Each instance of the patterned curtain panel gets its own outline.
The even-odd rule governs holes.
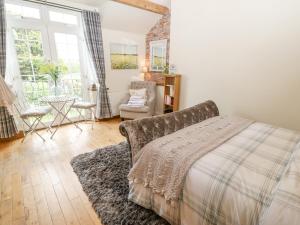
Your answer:
[[[5,4],[4,0],[0,0],[0,76],[1,74],[4,78],[5,76],[6,58],[6,21],[4,4]]]
[[[5,77],[6,61],[6,20],[5,15],[4,0],[0,0],[0,76]],[[12,137],[16,135],[18,131],[13,117],[5,106],[1,106],[0,109],[0,138],[8,138]]]
[[[112,115],[110,102],[105,82],[105,65],[103,45],[102,32],[101,27],[100,14],[96,12],[88,11],[83,11],[82,15],[83,19],[85,39],[86,39],[87,46],[93,62],[99,83],[100,87],[98,91],[97,104],[96,116],[98,119],[107,118],[111,118]]]

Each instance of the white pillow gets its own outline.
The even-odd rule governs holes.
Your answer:
[[[131,89],[129,90],[130,96],[139,96],[145,99],[146,99],[146,92],[147,92],[146,88],[142,88],[144,89]]]

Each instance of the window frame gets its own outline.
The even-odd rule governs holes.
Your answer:
[[[71,26],[69,27],[76,26],[80,25],[80,18],[78,16],[78,12],[73,12],[75,11],[68,10],[68,12],[66,13],[66,9],[61,9],[56,7],[50,6],[47,7],[49,8],[48,11],[49,23],[52,23],[58,25]],[[56,21],[52,21],[50,18],[50,12],[58,12],[56,13],[68,14],[76,17],[77,24],[73,24],[67,23]]]
[[[39,11],[40,17],[39,19],[37,18],[30,17],[16,16],[9,14],[6,11],[6,15],[8,19],[9,20],[17,20],[15,21],[22,20],[29,20],[31,22],[42,20],[43,16],[42,10],[41,9],[42,5],[41,5],[34,3],[22,1],[22,4],[20,4],[20,1],[16,0],[6,0],[5,3],[6,4],[10,4],[19,6],[23,6],[31,8],[38,9]]]
[[[5,3],[29,7],[36,8],[40,10],[40,19],[19,17],[7,14],[7,34],[10,39],[15,43],[15,40],[13,34],[13,28],[32,29],[41,31],[42,35],[42,44],[44,57],[46,61],[50,61],[54,62],[58,60],[58,56],[56,48],[55,39],[55,33],[62,33],[76,35],[77,39],[80,69],[79,74],[81,78],[81,94],[85,97],[87,90],[87,82],[85,78],[86,69],[86,65],[83,52],[84,46],[84,38],[82,30],[81,13],[65,9],[59,9],[55,7],[51,6],[43,5],[38,3],[34,3],[17,0],[6,0]],[[52,21],[50,21],[49,14],[50,11],[55,11],[68,14],[73,15],[77,17],[77,25],[68,24]],[[16,52],[15,44],[13,45],[14,51]],[[20,72],[20,67],[16,69]],[[19,62],[17,62],[17,66],[19,67]],[[23,79],[20,77],[21,81]],[[76,120],[77,118],[73,118]]]
[[[164,52],[163,53],[164,57],[163,58],[163,62],[164,66],[166,66],[167,60],[167,48],[168,40],[166,39],[162,39],[164,40],[151,41],[149,45],[150,45],[150,71],[157,72],[162,72],[164,71],[163,67],[162,69],[156,68],[153,67],[153,49],[155,47],[160,47],[162,48]]]

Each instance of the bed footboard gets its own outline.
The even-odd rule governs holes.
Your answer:
[[[132,163],[135,164],[135,155],[148,143],[156,139],[169,134],[186,127],[205,120],[212,117],[219,116],[219,111],[216,105],[213,101],[208,101],[197,105],[180,111],[162,115],[146,118],[136,120],[126,121],[121,123],[119,128],[122,135],[126,137],[130,147],[131,151]]]

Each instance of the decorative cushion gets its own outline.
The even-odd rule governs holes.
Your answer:
[[[40,107],[30,108],[20,113],[20,117],[24,119],[30,117],[36,117],[43,116],[47,114],[51,111],[51,107],[45,106],[47,107]]]
[[[131,89],[129,90],[130,96],[140,96],[145,99],[147,98],[147,89],[145,88],[141,88],[143,89]]]
[[[149,107],[148,106],[136,107],[129,106],[126,104],[121,104],[119,108],[122,111],[134,112],[141,113],[147,113],[149,111]]]

